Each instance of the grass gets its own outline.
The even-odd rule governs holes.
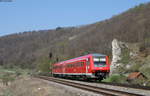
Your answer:
[[[126,82],[127,77],[123,75],[117,74],[115,74],[101,81],[104,82],[109,82],[118,83],[122,83]]]
[[[5,69],[4,67],[0,66],[0,82],[2,85],[0,87],[0,93],[3,95],[0,95],[1,96],[16,96],[12,90],[14,88],[10,88],[14,83],[15,82],[20,78],[22,78],[27,77],[33,73],[33,70],[26,69],[22,69],[17,67],[12,69]],[[22,88],[24,86],[23,84]],[[19,94],[18,96],[20,96]],[[17,88],[17,85],[16,86]]]
[[[12,92],[10,91],[12,90],[6,89],[3,94],[3,96],[14,96]]]
[[[121,58],[123,58],[119,61],[124,64],[128,64],[130,59],[130,53],[129,49],[125,48],[123,49],[122,50],[122,54]]]
[[[144,65],[139,68],[140,72],[142,72],[150,81],[150,54],[145,60],[144,64],[142,64]]]
[[[23,75],[29,75],[33,72],[31,70],[18,68],[18,67],[11,69],[6,69],[1,66],[0,67],[0,78],[2,82],[5,86],[9,86],[8,85],[9,82],[13,82],[18,76]]]

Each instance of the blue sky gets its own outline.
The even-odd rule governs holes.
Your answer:
[[[49,29],[53,29],[59,26],[62,27],[76,26],[90,24],[103,20],[110,18],[113,16],[123,12],[127,10],[128,9],[140,4],[141,3],[149,2],[150,0],[11,0],[14,2],[0,2],[0,36],[15,33],[26,31],[38,30]]]

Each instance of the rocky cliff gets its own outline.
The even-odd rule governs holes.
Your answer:
[[[150,73],[149,75],[150,71],[150,49],[148,48],[140,48],[140,44],[138,43],[127,43],[119,41],[116,39],[115,38],[112,42],[112,55],[111,70],[110,75],[117,74],[122,74],[127,76],[132,73],[135,72],[140,72],[144,77],[145,78],[144,81],[139,80],[136,82],[141,83],[149,82],[150,80]]]

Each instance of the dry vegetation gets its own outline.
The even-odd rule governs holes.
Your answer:
[[[63,86],[59,86],[56,84],[48,81],[44,81],[36,78],[32,78],[27,76],[23,76],[18,78],[8,86],[2,89],[0,89],[0,96],[81,96],[82,93],[82,96],[87,96],[87,94],[83,93],[76,89],[77,90],[71,89],[73,88],[67,89],[68,88]],[[93,95],[88,95],[91,96],[95,96]]]

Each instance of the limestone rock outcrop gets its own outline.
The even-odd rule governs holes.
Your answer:
[[[123,65],[121,64],[123,63],[119,62],[122,58],[121,59],[122,49],[127,47],[127,45],[126,44],[122,42],[117,40],[118,39],[114,39],[112,42],[112,57],[113,55],[111,64],[110,69],[110,75],[116,72],[117,68]]]

